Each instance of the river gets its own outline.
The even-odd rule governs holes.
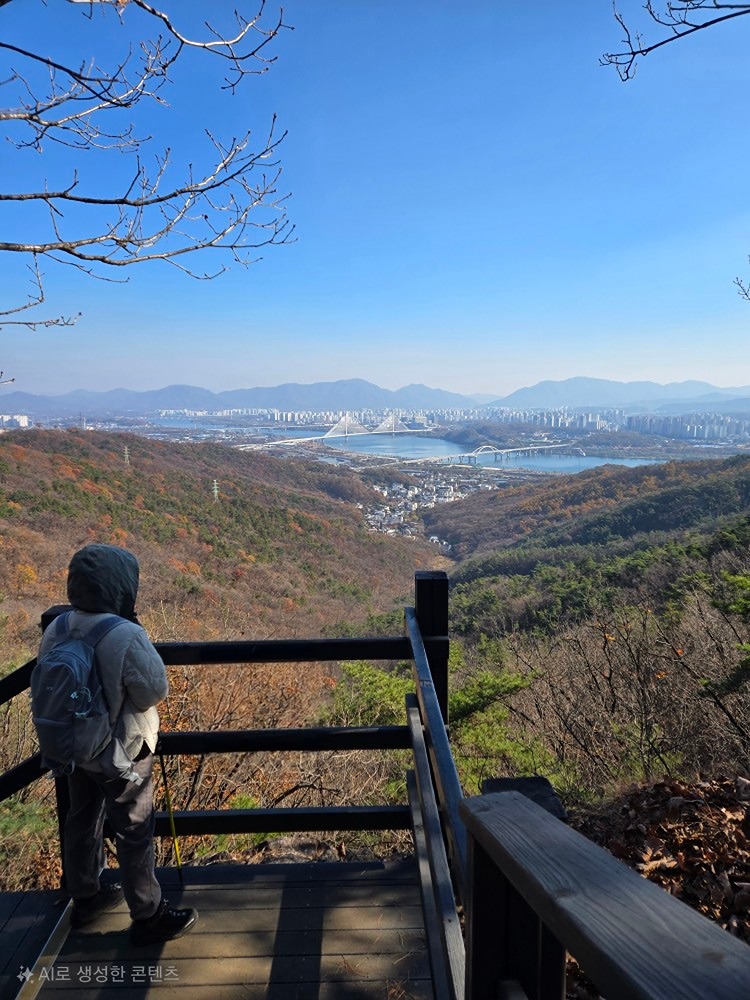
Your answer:
[[[438,456],[446,458],[466,453],[467,447],[444,439],[422,437],[406,434],[382,434],[355,435],[325,439],[326,445],[343,451],[371,456],[396,456],[403,459],[415,459]],[[503,457],[490,454],[478,456],[478,464],[494,468],[523,469],[550,472],[573,473],[607,464],[631,467],[657,463],[655,459],[621,458],[543,452],[521,455],[516,454]]]

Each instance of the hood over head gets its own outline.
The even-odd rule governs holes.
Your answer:
[[[68,599],[76,609],[92,613],[113,613],[135,621],[135,604],[139,580],[139,566],[136,556],[128,550],[116,546],[101,544],[91,544],[78,551],[73,557],[69,566],[67,587]]]

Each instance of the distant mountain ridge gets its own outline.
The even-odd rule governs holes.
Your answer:
[[[645,407],[652,409],[678,403],[695,408],[722,406],[735,397],[747,397],[746,405],[750,407],[750,386],[734,388],[721,388],[706,382],[693,380],[664,384],[648,381],[623,382],[612,380],[583,377],[574,377],[558,381],[548,380],[516,390],[507,396],[497,399],[490,405],[516,408],[601,407]]]
[[[525,387],[499,398],[485,394],[465,395],[420,384],[411,384],[391,391],[361,378],[304,384],[286,383],[271,387],[257,387],[216,392],[192,385],[170,385],[156,390],[138,391],[121,388],[100,392],[80,389],[58,396],[38,395],[17,391],[5,392],[0,396],[0,412],[27,414],[36,419],[82,415],[88,417],[139,416],[166,409],[209,410],[254,408],[293,411],[336,411],[370,409],[456,409],[502,407],[518,409],[597,408],[626,408],[674,413],[695,410],[732,413],[750,412],[750,387],[723,388],[698,380],[661,384],[649,381],[622,382],[588,377],[575,377],[563,380],[547,380]]]
[[[277,386],[230,390],[217,393],[196,386],[174,385],[155,390],[137,391],[120,388],[102,392],[78,390],[59,396],[47,396],[18,392],[11,392],[0,396],[0,411],[7,413],[25,413],[33,417],[74,416],[78,414],[89,416],[142,415],[163,409],[209,410],[243,408],[266,408],[294,411],[311,411],[404,408],[464,408],[476,406],[475,398],[416,384],[409,385],[396,390],[388,390],[361,379],[306,384],[288,383]]]

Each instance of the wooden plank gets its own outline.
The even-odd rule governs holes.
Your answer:
[[[27,940],[40,938],[44,939],[56,922],[62,912],[63,898],[57,890],[24,892],[21,900],[3,929],[2,938],[3,947],[1,965],[7,965],[8,957],[21,950],[25,950]]]
[[[539,986],[540,996],[546,1000],[565,1000],[567,975],[567,951],[546,925],[542,923],[540,929],[539,952],[539,971],[540,975]]]
[[[159,880],[165,893],[172,898],[186,891],[190,892],[213,889],[228,893],[228,899],[232,894],[241,895],[249,890],[255,892],[261,889],[280,889],[286,886],[311,891],[324,892],[326,887],[344,889],[359,886],[365,893],[369,885],[387,888],[410,890],[416,885],[413,875],[410,879],[400,878],[387,878],[380,881],[364,878],[359,881],[356,877],[333,879],[326,881],[319,879],[293,879],[288,881],[278,878],[260,878],[256,880],[239,881],[235,886],[222,880],[212,882],[192,880],[187,876],[183,886],[178,877],[168,879],[159,875]]]
[[[0,704],[7,702],[13,697],[23,692],[29,687],[30,683],[31,673],[36,663],[36,659],[34,658],[0,679]]]
[[[272,956],[252,957],[231,956],[213,963],[200,958],[184,958],[173,961],[163,958],[159,964],[165,977],[167,965],[175,969],[179,981],[191,986],[202,986],[213,991],[218,985],[244,983],[270,984],[316,982],[345,982],[349,983],[429,978],[427,955],[423,951],[391,955],[287,955],[282,962],[274,963]],[[52,978],[39,992],[39,997],[75,991],[92,984],[85,981],[87,976],[94,980],[96,967],[100,969],[101,986],[115,988],[118,984],[111,982],[113,964],[98,963],[92,958],[83,963],[65,961],[61,955],[51,974]],[[124,984],[134,985],[140,977],[143,984],[149,984],[148,961],[131,961],[116,963],[125,969]],[[66,970],[66,979],[60,979],[60,973]]]
[[[342,660],[400,660],[410,658],[408,642],[401,636],[392,637],[209,642],[159,642],[154,644],[166,665],[190,665],[298,662],[322,662]],[[0,679],[0,705],[29,688],[31,672],[37,660],[33,659]]]
[[[182,870],[184,883],[192,888],[208,885],[222,884],[228,889],[244,890],[247,885],[262,882],[292,884],[305,884],[322,881],[331,884],[353,882],[359,884],[372,881],[382,884],[392,882],[416,884],[416,866],[413,857],[403,860],[383,862],[328,862],[270,863],[263,862],[255,864],[228,863],[201,865],[184,865]],[[177,869],[160,867],[156,869],[157,878],[163,886],[182,884]],[[117,869],[112,869],[113,877],[117,877]]]
[[[467,1000],[498,1000],[499,984],[508,979],[509,953],[507,945],[508,939],[508,927],[506,903],[506,892],[507,880],[474,837],[468,837],[468,860],[469,882],[465,903],[466,981],[465,993]]]
[[[390,928],[423,929],[423,918],[421,905],[416,892],[412,901],[397,907],[369,906],[328,908],[324,906],[293,909],[285,912],[285,928],[289,930],[304,930],[310,926],[311,917],[318,919],[323,930],[339,930],[354,926],[360,929],[384,930]],[[200,895],[190,896],[180,899],[170,894],[169,902],[197,907],[203,930],[194,933],[203,933],[210,914],[220,928],[230,926],[235,932],[277,932],[281,911],[280,899],[275,907],[261,908],[234,908],[229,910],[211,909],[205,906]],[[127,914],[109,914],[103,915],[89,935],[92,949],[101,947],[103,951],[110,946],[110,936],[125,932],[130,923]],[[165,946],[165,951],[172,947],[171,943]]]
[[[195,931],[181,939],[134,950],[129,939],[129,918],[125,908],[103,915],[91,928],[71,932],[55,964],[49,967],[39,997],[96,997],[140,998],[170,989],[181,1000],[193,997],[256,997],[265,1000],[297,1000],[301,998],[338,1000],[432,1000],[422,912],[419,905],[414,859],[396,863],[244,866],[221,866],[225,871],[192,869],[189,878],[210,878],[206,884],[172,885],[167,890],[171,903],[197,906],[200,916]],[[171,969],[171,980],[148,982],[149,969]],[[99,970],[100,984],[81,982],[79,969]],[[245,882],[230,884],[222,881],[234,873]],[[113,982],[113,970],[122,969],[120,982]],[[161,869],[161,880],[177,873]]]
[[[397,955],[425,950],[425,934],[421,927],[389,927],[367,928],[359,927],[355,918],[346,926],[335,928],[322,928],[313,932],[304,929],[279,931],[272,929],[239,932],[223,926],[201,909],[197,927],[193,932],[170,943],[166,950],[170,960],[185,958],[221,959],[236,956],[249,957],[307,955]],[[160,943],[134,949],[125,930],[120,933],[107,935],[106,962],[157,960],[165,954],[165,946]],[[75,933],[71,932],[59,958],[63,963],[92,961],[93,954],[102,961],[100,940],[104,935]]]
[[[320,906],[381,906],[398,905],[407,900],[418,896],[416,882],[381,884],[377,882],[359,885],[354,882],[344,882],[338,885],[320,884],[258,884],[246,891],[233,891],[223,886],[209,887],[200,890],[201,904],[207,908],[218,907],[224,909],[233,907],[246,908],[262,908],[278,899],[283,892],[285,906],[292,908],[314,908]],[[170,892],[170,898],[178,899],[193,894],[194,889],[188,889],[183,893],[176,888]]]
[[[24,969],[24,982],[17,995],[16,1000],[35,1000],[40,987],[41,978],[47,971],[52,969],[70,930],[70,922],[73,906],[72,898],[67,903],[63,912],[44,944],[39,948],[36,960],[30,969]]]
[[[433,1000],[430,980],[392,978],[383,983],[375,982],[355,982],[275,984],[220,984],[211,991],[210,1000]],[[130,984],[116,989],[110,987],[112,997],[118,1000],[152,1000],[160,998],[171,992],[175,1000],[207,1000],[206,987],[163,983],[156,985],[135,987]],[[104,995],[104,987],[89,989],[79,986],[75,995],[77,1000],[101,1000]]]
[[[21,894],[22,898],[2,928],[2,955],[0,959],[0,997],[15,996],[21,985],[16,978],[21,968],[32,967],[38,955],[61,915],[63,899],[58,891],[30,891]]]
[[[20,904],[25,895],[25,891],[10,892],[0,893],[0,933],[2,933],[3,929],[15,910]]]
[[[750,995],[750,954],[748,946],[651,883],[515,791],[466,799],[460,809],[471,835],[572,955],[609,1000],[746,1000]]]
[[[540,993],[540,946],[542,922],[534,910],[508,880],[504,880],[504,907],[506,915],[506,936],[505,941],[508,955],[512,956],[510,981],[516,980],[527,996],[539,1000],[553,1000]],[[560,1000],[559,996],[553,999]]]
[[[185,890],[193,891],[212,888],[219,888],[228,893],[240,893],[247,892],[248,888],[261,887],[271,888],[286,885],[293,885],[301,889],[306,887],[327,886],[343,888],[361,885],[364,891],[369,884],[384,886],[409,887],[415,884],[413,873],[409,878],[389,877],[377,881],[364,876],[360,879],[354,876],[325,880],[321,878],[295,878],[288,880],[266,876],[255,879],[239,880],[236,884],[226,883],[225,877],[211,881],[195,876],[187,875],[183,866],[184,886],[178,876],[170,877],[159,874],[157,877],[165,892],[172,896]]]

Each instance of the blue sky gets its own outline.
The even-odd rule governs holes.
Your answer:
[[[202,126],[229,137],[251,126],[262,132],[274,111],[288,135],[279,151],[297,242],[265,251],[261,262],[208,282],[196,282],[159,263],[130,270],[128,284],[95,282],[67,267],[45,265],[48,313],[84,313],[74,328],[33,332],[3,329],[2,366],[25,391],[62,393],[77,388],[153,388],[180,381],[215,389],[360,377],[392,389],[414,381],[466,393],[504,394],[521,386],[575,375],[666,382],[698,377],[723,386],[750,384],[750,308],[732,286],[735,275],[750,276],[750,209],[745,201],[749,138],[745,127],[750,17],[666,48],[643,62],[635,80],[626,84],[597,62],[602,52],[617,48],[620,34],[607,1],[471,0],[462,6],[440,0],[288,0],[284,19],[295,28],[276,43],[277,65],[232,97],[211,91],[206,69],[194,63],[177,77],[171,110],[150,114],[144,124],[191,158],[200,155]],[[0,37],[76,64],[110,42],[116,27],[87,22],[73,32],[81,11],[70,4],[15,0],[0,9]],[[41,154],[0,146],[0,190],[22,190],[29,179],[57,178],[72,165],[50,146]],[[0,308],[15,303],[26,279],[21,261],[0,254]],[[79,158],[79,170],[103,185],[110,169],[92,156]],[[0,206],[0,232],[24,233],[25,216]],[[216,17],[234,6],[215,0]],[[206,7],[194,0],[182,6],[194,12]],[[2,107],[9,102],[8,86],[0,89]],[[639,2],[621,5],[637,17]]]

